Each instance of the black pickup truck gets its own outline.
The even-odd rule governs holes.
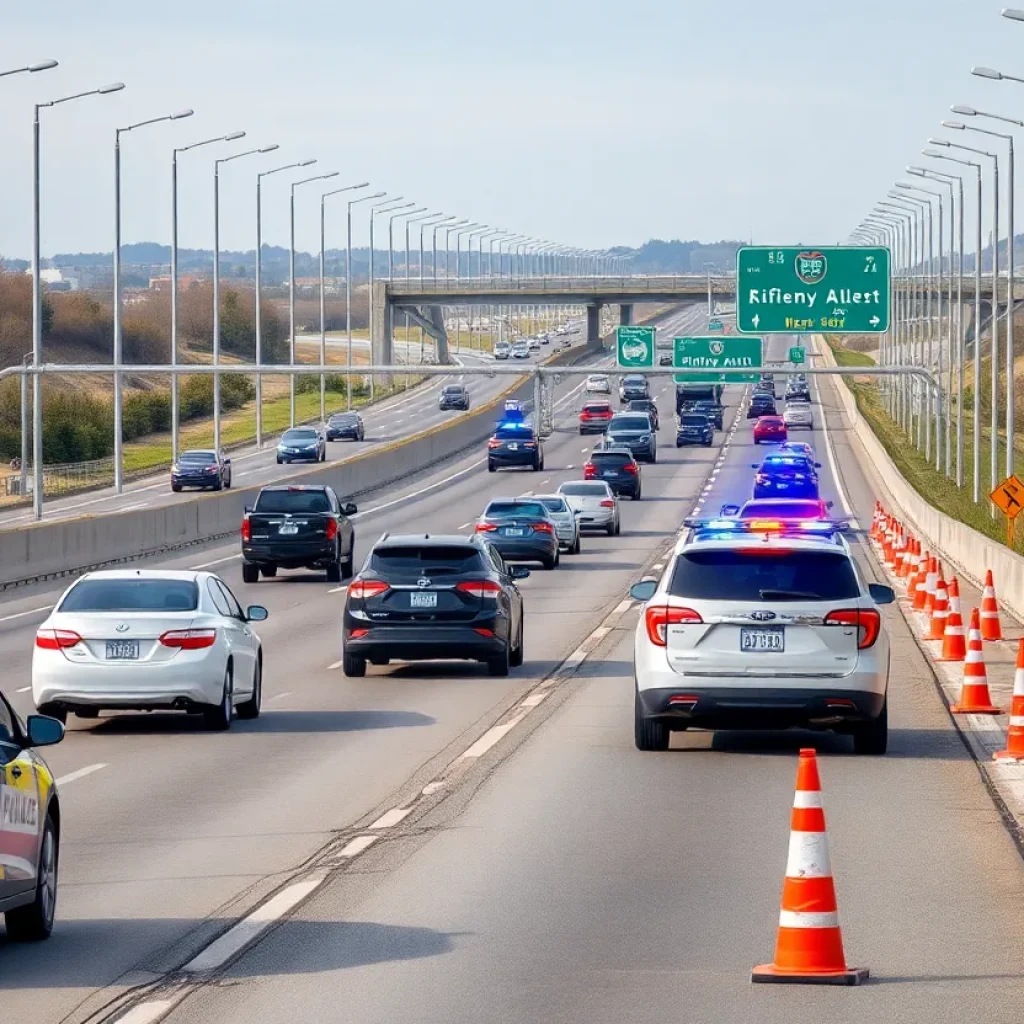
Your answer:
[[[336,583],[352,576],[354,569],[354,530],[349,518],[358,511],[354,503],[341,503],[331,487],[324,485],[297,486],[277,485],[262,488],[253,507],[246,509],[241,528],[243,582],[256,583],[261,575],[273,578],[279,568],[303,568],[326,569],[328,582]]]

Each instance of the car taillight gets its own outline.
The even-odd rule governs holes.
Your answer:
[[[337,537],[338,529],[337,521],[332,518],[327,520],[325,531],[325,536],[327,540],[332,540]]]
[[[584,479],[593,479],[597,473],[597,468],[593,463],[589,462],[583,466]]]
[[[492,523],[485,522],[481,523],[478,523],[475,528],[475,532],[492,532],[497,530],[497,526]]]
[[[214,644],[216,637],[216,629],[188,629],[167,631],[159,637],[159,643],[166,647],[184,650],[196,650],[210,647]]]
[[[526,449],[536,448],[536,442],[530,441],[524,441],[523,444],[523,448]]]
[[[580,419],[585,420],[591,419],[593,415],[597,415],[596,413],[592,413],[585,410],[580,413]]]
[[[604,499],[600,501],[600,507],[607,508],[614,508],[615,504],[614,500],[610,499]]]
[[[759,484],[763,484],[768,482],[769,478],[766,474],[758,473],[755,476],[755,483]]]
[[[491,449],[497,448],[501,446],[501,441],[497,439],[491,438],[488,442],[488,448]]]
[[[251,542],[251,523],[248,515],[244,515],[241,525],[241,538],[243,542]]]
[[[672,624],[702,624],[703,620],[697,612],[689,608],[664,605],[648,606],[645,612],[645,622],[648,636],[653,645],[663,647],[667,646],[667,625]]]
[[[853,626],[858,628],[858,649],[863,649],[871,647],[877,639],[880,632],[881,621],[879,612],[874,609],[840,609],[828,613],[823,620],[826,625],[838,625]]]
[[[634,463],[629,463],[624,465],[624,468],[626,471],[635,475],[639,473],[639,468],[638,464]]]
[[[544,522],[534,523],[532,528],[535,532],[551,534],[555,532],[552,524]]]
[[[455,588],[457,592],[480,598],[491,597],[496,597],[501,593],[501,589],[500,585],[492,581],[486,580],[474,580],[472,581],[464,581],[457,584]]]
[[[36,646],[42,649],[55,650],[70,648],[81,642],[82,638],[78,633],[70,630],[54,629],[38,629],[36,636]]]
[[[381,595],[389,589],[389,585],[382,581],[374,580],[363,580],[358,578],[353,580],[348,589],[348,595],[350,598],[365,599]]]

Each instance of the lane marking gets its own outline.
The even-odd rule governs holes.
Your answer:
[[[344,584],[334,588],[331,588],[326,592],[331,593],[336,593],[340,592],[347,591],[349,584]]]
[[[49,612],[53,606],[48,606],[15,613],[0,617],[0,622],[9,621],[23,617],[44,612]]]
[[[390,809],[368,827],[370,829],[384,829],[393,827],[398,824],[403,820],[411,813],[412,807],[402,807]]]
[[[16,689],[16,692],[21,693],[27,692],[31,690],[31,686],[27,686]]]
[[[148,1000],[135,1006],[126,1014],[118,1019],[117,1024],[152,1024],[166,1014],[177,1002],[173,999],[166,999],[162,1000]]]
[[[269,698],[270,702],[281,700],[291,695],[292,691],[287,691]]]
[[[363,852],[376,842],[379,837],[374,835],[362,835],[354,838],[339,852],[338,857],[351,858],[357,856]]]
[[[459,761],[478,758],[489,750],[524,719],[527,712],[522,712],[503,724],[492,727],[460,755]]]
[[[529,695],[521,702],[520,707],[527,708],[533,708],[539,705],[547,696],[547,692],[541,692],[539,691]]]
[[[55,782],[59,787],[88,776],[108,766],[108,763],[96,763],[69,773],[56,779]]]
[[[244,918],[181,968],[187,973],[204,973],[217,969],[253,942],[274,923],[281,918],[322,884],[326,877],[325,872],[289,886]]]
[[[852,516],[852,512],[844,489],[840,482],[831,436],[828,426],[826,409],[822,402],[820,384],[815,376],[815,389],[821,414],[821,420],[822,430],[826,444],[826,452],[830,468],[843,509],[847,516]],[[820,339],[815,338],[815,355],[819,355],[817,348]]]
[[[335,670],[339,668],[343,665],[343,660],[339,660],[332,664],[327,667],[328,670]]]
[[[241,553],[236,553],[231,555],[196,565],[190,568],[194,570],[200,570],[229,561],[237,559],[241,557]]]

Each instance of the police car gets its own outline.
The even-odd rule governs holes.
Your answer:
[[[503,420],[496,425],[496,429],[488,441],[488,472],[496,472],[499,468],[516,467],[527,467],[535,471],[543,470],[544,466],[543,444],[541,438],[527,422],[520,407],[509,408],[507,403]]]
[[[631,595],[644,603],[634,639],[635,705],[635,744],[642,751],[667,750],[672,732],[688,729],[768,729],[798,727],[851,734],[855,753],[884,755],[887,743],[887,690],[889,671],[889,642],[877,606],[894,601],[892,588],[863,581],[838,523],[823,520],[798,526],[726,519],[690,521],[659,581],[645,580],[632,586]]]

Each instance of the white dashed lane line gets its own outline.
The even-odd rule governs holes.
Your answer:
[[[55,781],[58,787],[68,784],[88,776],[108,766],[107,763],[97,763],[82,768],[57,778]]]

